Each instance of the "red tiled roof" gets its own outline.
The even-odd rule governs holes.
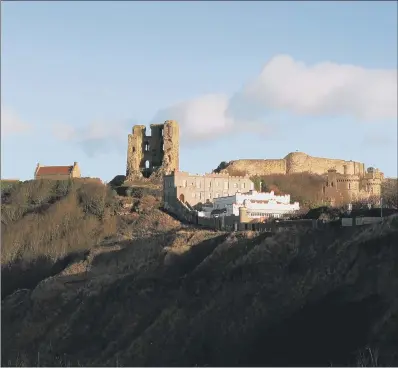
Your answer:
[[[43,166],[45,167],[40,167],[36,175],[69,175],[71,172],[73,168],[73,166]]]

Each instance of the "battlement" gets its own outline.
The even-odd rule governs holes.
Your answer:
[[[207,173],[203,174],[186,172],[182,171],[174,171],[170,173],[166,176],[174,176],[195,177],[216,178],[237,179],[246,179],[251,177],[247,174],[243,176],[238,176],[230,175],[227,173]]]
[[[135,134],[142,135],[140,134],[145,134],[146,130],[146,126],[142,125],[134,125],[132,129],[132,132],[133,136]]]
[[[323,175],[327,174],[329,170],[334,170],[337,174],[358,176],[363,178],[367,174],[364,164],[360,162],[318,157],[311,156],[303,152],[291,152],[282,159],[250,159],[234,160],[229,162],[226,168],[222,170],[223,173],[230,172],[245,172],[252,176],[259,176],[279,174],[285,175],[288,174],[302,173],[306,172],[317,175]],[[372,172],[379,172],[379,170],[372,168]]]

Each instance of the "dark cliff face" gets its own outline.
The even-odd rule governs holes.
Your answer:
[[[371,360],[377,355],[379,365],[393,365],[398,363],[396,354],[398,323],[398,307],[396,293],[398,289],[398,223],[396,218],[384,224],[366,228],[308,231],[298,234],[287,232],[271,237],[266,234],[256,235],[208,233],[205,240],[201,231],[185,229],[162,234],[155,238],[138,239],[114,250],[91,255],[90,265],[80,272],[81,261],[67,266],[69,271],[44,281],[33,290],[23,290],[6,298],[2,305],[2,365],[23,362],[28,365],[173,366],[315,366],[372,364]]]

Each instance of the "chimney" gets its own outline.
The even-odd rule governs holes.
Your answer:
[[[35,179],[36,177],[37,173],[40,167],[41,167],[40,163],[38,163],[35,170],[34,175]]]

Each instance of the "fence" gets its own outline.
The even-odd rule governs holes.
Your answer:
[[[206,228],[225,231],[247,231],[272,232],[278,232],[293,229],[297,230],[302,229],[321,229],[326,227],[329,225],[321,220],[306,219],[292,220],[278,220],[270,222],[259,222],[239,223],[239,216],[222,216],[214,218],[203,217],[199,217],[196,211],[193,210],[179,200],[175,200],[164,204],[164,208],[175,215],[179,220],[200,226]]]

